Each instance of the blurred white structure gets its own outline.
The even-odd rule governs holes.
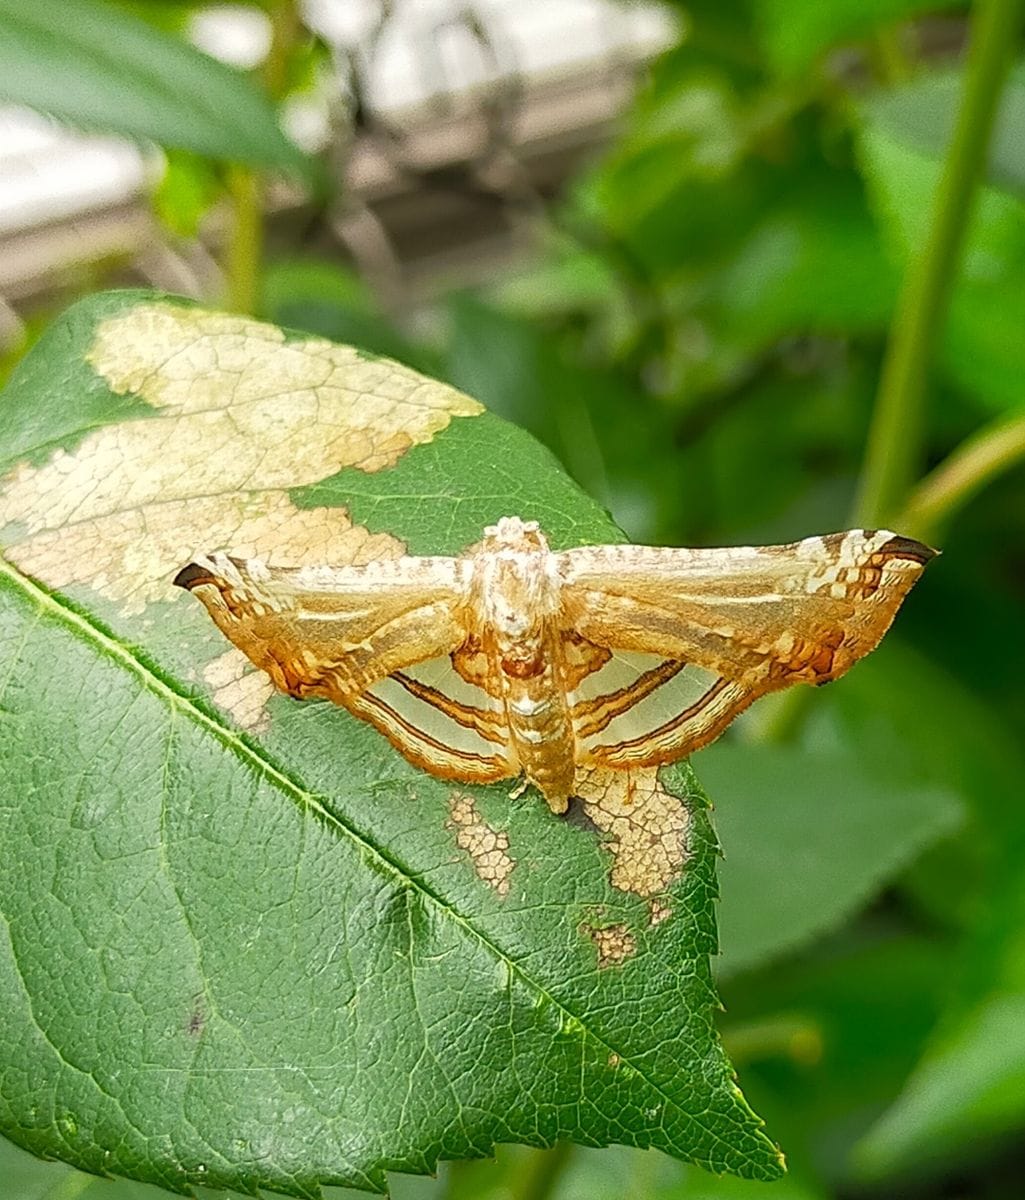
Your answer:
[[[404,164],[428,172],[474,155],[476,142],[488,134],[475,111],[483,94],[507,83],[517,88],[516,113],[506,136],[527,161],[538,151],[561,156],[571,149],[600,144],[630,91],[632,71],[673,39],[674,25],[667,8],[618,0],[305,0],[308,23],[334,48],[341,86],[350,66],[359,72],[363,105],[378,119],[401,130]],[[0,302],[25,300],[44,294],[78,264],[146,252],[156,237],[143,195],[149,178],[160,172],[160,156],[121,140],[75,133],[37,114],[14,108],[0,108]],[[204,49],[242,68],[259,62],[269,42],[266,20],[256,9],[216,4],[196,21],[192,37]],[[374,138],[357,138],[347,167],[349,192],[372,199],[397,198],[414,186]],[[328,104],[305,104],[290,115],[296,136],[306,144],[329,136]],[[167,254],[156,253],[138,269],[156,284],[187,291],[188,279],[167,278]]]

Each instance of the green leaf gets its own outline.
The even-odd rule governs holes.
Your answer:
[[[737,342],[747,353],[785,335],[823,334],[837,336],[884,328],[892,308],[897,278],[884,252],[863,193],[854,177],[809,170],[802,173],[797,190],[766,207],[766,215],[739,247],[736,256],[716,280],[710,299],[712,327],[725,342]]]
[[[899,1099],[859,1145],[856,1162],[864,1177],[872,1179],[912,1173],[920,1180],[924,1168],[937,1168],[953,1159],[972,1158],[989,1149],[997,1139],[1019,1131],[1025,1122],[1025,992],[993,996],[941,1037],[926,1055]]]
[[[799,1179],[803,1168],[819,1179],[827,1173],[829,1196],[856,1194],[847,1163],[850,1149],[900,1089],[935,1025],[954,950],[951,941],[938,936],[935,928],[916,929],[894,903],[880,905],[860,921],[823,940],[818,947],[788,959],[785,969],[768,967],[724,980],[723,990],[727,1013],[723,1034],[733,1053],[745,1062],[744,1074],[775,1127],[784,1131],[789,1167]],[[875,1194],[891,1197],[905,1192],[883,1188]]]
[[[112,293],[79,303],[39,342],[7,387],[0,520],[6,558],[0,562],[0,763],[6,783],[0,814],[0,1129],[22,1146],[80,1167],[180,1189],[196,1184],[312,1195],[321,1182],[382,1189],[386,1170],[428,1173],[440,1159],[487,1155],[498,1141],[546,1145],[557,1139],[654,1147],[717,1170],[765,1180],[781,1174],[780,1157],[740,1095],[713,1030],[714,842],[699,785],[685,765],[665,773],[659,789],[618,806],[613,796],[582,806],[590,821],[554,818],[536,796],[449,785],[412,768],[371,728],[335,706],[272,695],[171,577],[195,551],[225,546],[282,562],[364,560],[402,550],[457,553],[503,512],[539,518],[557,546],[618,538],[614,527],[528,438],[451,388],[359,351],[141,293]],[[445,445],[446,494],[439,494],[429,449]]]
[[[1025,264],[1025,205],[1014,195],[990,185],[979,190],[940,348],[940,366],[953,382],[980,398],[991,411],[1022,406],[1021,378],[1025,367],[1025,347],[1019,334],[1025,319],[1025,297],[1019,283]],[[894,257],[902,263],[922,244],[930,217],[945,140],[938,134],[924,150],[917,123],[896,119],[903,110],[899,97],[866,107],[859,141],[861,164],[879,220]],[[1015,116],[1014,136],[1020,142],[1023,130],[1014,108],[1005,112]],[[936,111],[937,131],[948,118]],[[918,97],[942,94],[918,91]]]
[[[829,4],[815,0],[755,0],[755,8],[762,33],[762,42],[769,60],[781,75],[795,75],[806,69],[820,54],[836,45],[866,37],[881,26],[890,25],[913,15],[953,6],[956,0],[830,0]]]
[[[183,150],[166,150],[164,174],[152,193],[151,203],[158,218],[168,230],[181,237],[192,238],[196,236],[203,220],[213,206],[224,195],[224,184],[216,163],[205,157]]]
[[[903,86],[881,93],[873,98],[867,106],[872,123],[895,140],[932,158],[940,158],[944,155],[951,136],[962,89],[963,78],[961,71],[949,70],[926,74]],[[987,177],[990,182],[1020,196],[1025,195],[1025,70],[1020,65],[1012,74],[1003,88],[988,155]]]
[[[745,160],[750,135],[749,116],[730,81],[720,72],[667,58],[654,65],[648,88],[638,99],[627,136],[621,138],[579,192],[577,203],[583,217],[599,222],[618,257],[625,250],[624,262],[651,280],[659,280],[708,260],[754,217],[756,179]]]
[[[934,1171],[975,1158],[1000,1138],[1025,1126],[1025,1047],[1020,1030],[1025,994],[1025,891],[1021,870],[1025,833],[1021,823],[1020,781],[1025,773],[1020,737],[999,713],[922,657],[905,651],[882,663],[870,659],[838,696],[850,737],[861,741],[889,736],[893,748],[962,794],[974,820],[942,855],[930,855],[929,871],[916,887],[917,896],[936,912],[953,909],[967,933],[965,948],[950,960],[940,1029],[924,1050],[904,1089],[860,1145],[856,1162],[863,1176],[876,1180]]]
[[[940,844],[916,867],[914,887],[918,904],[939,917],[939,923],[981,930],[981,914],[993,909],[1017,936],[1025,909],[1025,896],[1019,897],[1009,913],[1010,894],[999,897],[1000,890],[1017,889],[1024,832],[1018,800],[1020,779],[1025,775],[1025,761],[1015,727],[1006,724],[990,704],[984,703],[943,667],[891,637],[881,651],[869,657],[832,692],[832,708],[821,736],[838,738],[848,745],[867,747],[884,762],[902,761],[922,782],[954,791],[960,798],[970,818],[966,829],[955,838]],[[906,618],[913,627],[923,600],[912,596]],[[976,984],[971,998],[979,999],[978,985],[988,988],[996,973],[987,969]],[[948,624],[936,635],[951,641]],[[949,560],[945,554],[939,565],[941,574]]]
[[[720,742],[701,754],[698,763],[716,801],[716,823],[722,849],[720,921],[723,975],[735,973],[796,949],[836,927],[858,909],[926,847],[958,827],[965,813],[957,797],[902,770],[894,758],[879,757],[862,744],[857,755],[845,750],[733,745]],[[780,887],[781,868],[788,883]]]
[[[382,314],[367,285],[356,273],[334,263],[311,259],[286,259],[269,264],[261,279],[262,294],[260,315],[274,323],[358,346],[374,353],[396,358],[420,370],[429,371],[433,364],[428,354],[398,331]]]
[[[453,383],[479,396],[493,410],[527,429],[555,453],[577,483],[605,504],[633,537],[658,539],[670,505],[676,504],[679,464],[668,418],[634,380],[612,369],[600,371],[573,360],[560,341],[531,322],[522,320],[468,297],[460,297],[452,304],[446,375]]]
[[[98,0],[0,0],[0,98],[32,107],[77,126],[144,139],[218,159],[245,162],[295,173],[313,182],[316,165],[282,133],[274,108],[256,85],[239,72],[203,54],[190,45]]]

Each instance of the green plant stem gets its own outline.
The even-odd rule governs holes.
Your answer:
[[[232,228],[226,248],[225,271],[227,286],[227,306],[231,311],[250,314],[256,311],[259,294],[259,283],[263,252],[263,190],[257,172],[242,164],[232,164],[227,170],[227,187],[233,210]]]
[[[233,164],[228,168],[227,187],[233,210],[232,228],[226,249],[225,268],[228,307],[234,312],[253,313],[257,310],[264,244],[264,188],[260,173],[242,164]],[[278,0],[269,13],[271,24],[271,42],[260,74],[264,87],[272,101],[279,102],[287,92],[289,60],[302,31],[301,14],[296,0]]]
[[[288,69],[291,56],[303,32],[301,11],[297,0],[279,0],[269,13],[271,24],[271,41],[261,71],[264,86],[271,100],[278,103],[286,96],[288,88]]]
[[[823,1033],[819,1024],[808,1017],[788,1014],[780,1014],[728,1028],[723,1034],[723,1043],[735,1067],[769,1059],[786,1059],[799,1064],[814,1064],[821,1060],[823,1052]]]
[[[921,464],[927,376],[936,340],[942,326],[972,208],[972,200],[983,170],[1000,97],[1017,42],[1023,0],[977,0],[973,11],[971,39],[962,96],[953,135],[944,160],[927,236],[920,253],[911,259],[898,297],[851,524],[868,528],[892,522],[905,531],[899,518]],[[800,728],[810,707],[812,692],[803,686],[764,701],[748,730],[759,741],[777,742],[791,739]]]
[[[510,1189],[511,1200],[546,1200],[554,1194],[560,1180],[569,1165],[575,1149],[571,1142],[559,1141],[551,1149],[533,1151],[529,1160],[524,1163],[521,1173]]]
[[[985,426],[969,437],[916,486],[898,523],[902,531],[926,540],[936,537],[954,514],[988,483],[1001,474],[1025,460],[1025,415],[1018,414],[1010,418],[1002,418]]]
[[[1023,0],[977,0],[973,12],[970,44],[961,104],[937,188],[928,234],[920,252],[911,259],[898,299],[873,417],[854,516],[856,525],[871,526],[889,521],[901,510],[921,463],[927,374],[936,339],[942,326],[971,210],[972,198],[984,166],[999,99],[1017,42]]]

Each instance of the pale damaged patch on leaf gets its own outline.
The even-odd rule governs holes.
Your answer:
[[[687,857],[688,811],[683,801],[662,788],[656,769],[621,771],[601,768],[582,773],[576,781],[576,791],[590,820],[609,837],[606,844],[614,859],[610,875],[612,886],[646,898],[663,892],[679,877]],[[652,924],[658,924],[652,908]]]
[[[664,901],[659,899],[653,899],[649,901],[649,924],[653,929],[669,918],[672,914],[672,909],[670,905]]]
[[[276,690],[272,681],[267,673],[254,667],[241,651],[233,647],[207,664],[203,671],[203,678],[211,690],[212,698],[217,705],[231,714],[238,725],[253,732],[264,732],[268,725],[268,718],[265,706]]]
[[[602,927],[584,924],[582,930],[593,942],[598,953],[598,968],[605,968],[622,963],[636,954],[637,948],[636,938],[625,924],[614,924]]]
[[[39,468],[22,463],[0,486],[0,527],[14,565],[55,588],[85,584],[116,603],[128,615],[141,612],[150,601],[170,597],[172,575],[193,553],[225,548],[242,557],[262,557],[279,566],[360,563],[403,553],[396,539],[352,527],[342,509],[298,509],[287,489],[316,483],[348,467],[373,472],[391,465],[412,445],[428,442],[454,418],[482,412],[478,402],[398,364],[319,339],[288,342],[279,329],[239,317],[152,302],[101,323],[88,360],[116,394],[133,393],[154,407],[152,417],[122,421],[91,433],[72,451],[58,450]]]
[[[39,524],[25,522],[35,533],[10,545],[6,553],[16,566],[54,588],[86,585],[119,604],[124,616],[136,615],[154,600],[180,597],[170,586],[175,572],[200,548],[228,547],[238,557],[257,557],[281,567],[328,563],[341,566],[400,556],[405,546],[397,539],[352,525],[343,509],[329,508],[298,509],[284,491],[251,495],[227,495],[149,504],[49,529]],[[0,495],[0,526],[15,507],[10,492]],[[46,506],[43,492],[37,498],[40,511]]]
[[[508,855],[509,841],[507,832],[492,829],[483,819],[476,807],[472,796],[456,792],[449,800],[450,816],[448,826],[455,831],[456,844],[470,855],[474,868],[479,877],[501,896],[507,895],[509,890],[509,878],[516,862]]]

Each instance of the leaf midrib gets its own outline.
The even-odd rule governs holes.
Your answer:
[[[377,863],[433,903],[526,985],[577,1026],[603,1049],[616,1055],[621,1063],[629,1066],[659,1097],[704,1130],[710,1138],[732,1151],[737,1150],[713,1128],[701,1120],[699,1115],[683,1109],[682,1105],[632,1062],[631,1058],[591,1029],[590,1025],[534,978],[444,898],[353,827],[324,806],[318,798],[271,761],[240,734],[204,710],[196,701],[181,693],[129,649],[60,598],[13,567],[6,558],[0,554],[0,574],[25,593],[41,609],[53,613],[71,629],[101,649],[123,667],[136,675],[147,689],[187,715],[260,771],[265,778],[331,827],[352,840]]]

